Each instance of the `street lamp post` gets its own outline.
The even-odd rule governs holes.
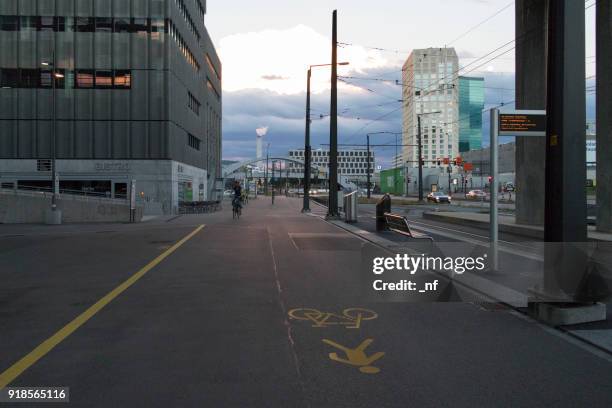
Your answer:
[[[307,84],[306,107],[305,137],[304,158],[304,188],[303,207],[302,212],[310,212],[309,202],[310,198],[311,159],[310,130],[311,118],[310,120],[311,90],[311,84],[312,68],[317,67],[323,67],[330,66],[333,64],[318,64],[314,65],[310,65],[307,74]],[[349,62],[341,62],[336,65],[349,65]]]
[[[51,68],[50,77],[51,75],[52,101],[52,135],[51,158],[51,188],[52,192],[51,209],[54,214],[57,210],[58,180],[56,159],[57,155],[57,131],[56,127],[57,120],[56,107],[57,103],[56,98],[56,80],[64,77],[64,75],[57,71],[57,65],[55,48],[53,48],[51,62],[44,61],[40,64]]]
[[[267,144],[266,155],[266,165],[264,173],[264,193],[267,197],[268,191],[268,180],[269,160],[269,151],[270,143]]]

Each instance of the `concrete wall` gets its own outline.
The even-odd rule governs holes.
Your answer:
[[[208,200],[209,196],[207,186],[207,170],[174,161],[168,160],[58,160],[57,165],[60,180],[109,180],[113,183],[125,183],[129,186],[132,180],[136,180],[137,203],[144,207],[145,214],[150,215],[172,214],[177,213],[179,198],[179,183],[192,183],[193,201]],[[19,180],[49,180],[51,176],[49,172],[37,171],[37,160],[7,160],[0,160],[0,182],[15,182]]]
[[[62,196],[58,201],[58,207],[62,212],[62,223],[69,223],[125,222],[129,222],[130,216],[130,211],[128,203],[121,203],[117,200],[95,199],[87,199],[83,197],[76,197]],[[39,224],[45,222],[45,213],[51,208],[51,194],[26,193],[0,190],[0,224],[13,224],[32,223]],[[139,205],[136,210],[136,221],[138,222],[142,219],[143,207]]]
[[[516,0],[516,35],[518,39],[516,43],[516,109],[546,110],[547,44],[548,0]],[[516,137],[516,184],[521,194],[517,195],[516,202],[516,215],[517,223],[533,225],[544,225],[544,201],[546,142],[544,137]]]

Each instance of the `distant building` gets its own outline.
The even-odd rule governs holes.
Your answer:
[[[482,111],[484,108],[485,91],[484,86],[484,78],[480,77],[459,77],[459,153],[467,152],[467,151],[480,149],[482,145]]]
[[[366,150],[340,150],[338,153],[338,175],[342,176],[346,176],[351,180],[363,181],[367,178],[368,158]],[[320,150],[313,150],[311,158],[313,166],[323,168],[327,173],[329,169],[329,150],[318,149]],[[304,149],[298,149],[289,151],[289,157],[302,161],[304,160]],[[370,173],[374,175],[375,167],[375,157],[374,152],[370,151]],[[296,163],[289,163],[289,168],[293,171],[303,171],[303,166]]]
[[[217,178],[221,177],[221,127],[222,109],[221,64],[205,25],[206,0],[36,1],[1,1],[0,5],[0,180],[3,188],[51,190],[51,153],[56,152],[60,193],[74,192],[126,199],[131,180],[135,180],[137,195],[147,214],[173,213],[181,201],[208,200],[213,194]]]
[[[423,153],[422,157],[425,162],[425,167],[434,167],[437,159],[457,157],[459,152],[459,142],[458,79],[457,75],[459,62],[457,54],[454,48],[430,48],[413,50],[403,67],[403,144],[408,146],[403,147],[403,159],[407,161],[409,166],[418,167],[418,159],[417,119],[418,115],[423,114],[421,121]]]

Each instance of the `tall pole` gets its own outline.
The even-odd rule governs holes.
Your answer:
[[[276,162],[274,159],[272,162],[272,173],[271,182],[272,200],[272,204],[274,204],[275,194],[275,172]]]
[[[490,256],[491,268],[494,272],[498,270],[498,184],[498,131],[499,122],[498,124],[499,109],[491,109],[490,116],[490,165],[491,181],[490,204]]]
[[[421,123],[421,116],[417,114],[418,130],[417,134],[418,144],[418,167],[419,189],[419,201],[422,202],[423,200],[423,174],[422,151],[422,146]]]
[[[371,198],[371,172],[370,151],[370,136],[368,133],[367,138],[367,159],[366,157],[367,163],[367,195],[368,199]]]
[[[268,143],[266,155],[266,165],[264,173],[264,192],[267,197],[268,191],[268,181],[269,161],[269,143]]]
[[[302,212],[310,212],[309,202],[310,198],[310,174],[311,158],[310,135],[310,102],[311,80],[311,68],[309,68],[307,74],[307,85],[306,106],[305,139],[305,143],[304,156],[305,160],[304,165],[304,184],[303,207]]]
[[[51,74],[52,90],[52,97],[53,101],[52,106],[52,163],[52,211],[56,211],[57,207],[57,196],[58,192],[56,186],[57,182],[56,149],[56,81],[56,60],[55,43],[54,44],[52,56],[52,70]],[[55,35],[53,40],[55,41]]]
[[[328,218],[338,218],[338,182],[337,178],[338,174],[338,162],[337,157],[338,153],[337,126],[337,10],[333,10],[332,35],[332,56],[331,79],[330,123],[330,150],[329,181]]]

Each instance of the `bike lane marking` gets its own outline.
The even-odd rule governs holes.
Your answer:
[[[203,229],[206,225],[200,225],[190,233],[154,259],[145,266],[110,292],[89,308],[42,343],[29,353],[0,374],[0,390],[7,386],[69,336],[88,321],[110,303],[138,281],[152,269],[154,268]]]

